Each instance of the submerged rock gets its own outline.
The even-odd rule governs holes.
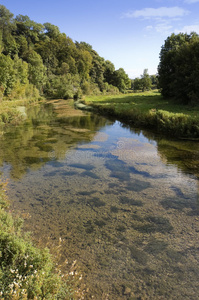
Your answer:
[[[74,107],[77,109],[89,111],[93,111],[93,107],[89,106],[77,101],[77,102],[74,103]]]

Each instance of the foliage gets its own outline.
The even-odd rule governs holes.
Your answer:
[[[151,89],[152,83],[151,79],[148,73],[148,71],[146,68],[143,72],[143,75],[141,76],[142,84],[142,89],[143,93],[144,91],[149,90]]]
[[[124,70],[125,69],[121,68],[118,70],[114,71],[113,76],[113,81],[112,79],[111,84],[116,86],[117,88],[118,86],[119,91],[123,93],[128,89],[130,88],[131,82]]]
[[[9,300],[14,299],[83,299],[85,292],[81,284],[82,275],[78,273],[76,263],[75,261],[67,272],[60,271],[62,266],[57,264],[47,248],[41,249],[34,246],[29,236],[22,233],[21,227],[23,222],[20,218],[14,218],[4,209],[8,207],[8,202],[6,198],[6,186],[7,182],[1,180],[0,187],[0,293],[1,299]],[[61,240],[58,246],[54,248],[54,252],[60,254]],[[64,265],[66,266],[69,262],[65,261]]]
[[[46,85],[46,95],[51,98],[67,99],[72,98],[79,93],[80,87],[80,79],[78,75],[71,75],[69,72],[69,74],[57,76],[51,75],[53,76],[49,77]]]
[[[45,67],[41,58],[40,55],[33,50],[29,50],[25,55],[25,58],[28,63],[28,76],[29,82],[36,86],[41,92],[45,82]]]
[[[104,58],[100,57],[96,51],[92,49],[92,46],[84,42],[75,42],[65,34],[60,32],[58,27],[48,22],[41,24],[35,22],[28,17],[20,14],[14,18],[13,14],[4,6],[0,5],[0,66],[0,98],[13,95],[21,97],[25,96],[23,92],[19,93],[20,89],[24,91],[24,85],[31,84],[38,89],[40,94],[49,97],[57,97],[62,98],[75,97],[86,93],[93,94],[114,92],[115,94],[119,91],[123,93],[129,88],[130,81],[127,75],[122,68],[116,71],[113,64],[109,61],[105,61]],[[74,78],[75,84],[71,83]]]
[[[156,77],[155,75],[151,75],[151,77],[148,73],[148,70],[144,68],[143,75],[141,75],[141,78],[135,78],[132,82],[132,88],[134,91],[138,91],[141,90],[143,92],[149,90],[151,90],[152,86],[155,86],[155,88],[157,84]]]
[[[176,35],[174,34],[167,38],[164,45],[162,47],[160,54],[160,63],[158,67],[159,79],[159,87],[163,96],[168,97],[172,97],[179,100],[182,103],[188,103],[195,104],[199,103],[199,63],[198,65],[199,57],[199,35],[193,32],[190,35],[181,33]]]
[[[14,86],[15,82],[15,74],[14,63],[12,59],[10,57],[3,54],[1,54],[0,57],[0,85],[3,89],[4,91],[4,95],[8,95],[11,91]]]

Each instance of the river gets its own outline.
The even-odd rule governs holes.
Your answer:
[[[198,188],[199,166],[199,142],[172,140],[153,133],[130,127],[115,120],[73,109],[67,101],[55,100],[46,104],[32,106],[26,110],[27,118],[20,126],[8,128],[0,137],[0,165],[1,177],[9,179],[8,194],[13,212],[21,215],[25,219],[24,228],[32,232],[34,238],[50,245],[56,244],[61,237],[63,242],[62,255],[71,263],[76,260],[83,274],[83,279],[87,287],[87,299],[199,299],[199,205]]]

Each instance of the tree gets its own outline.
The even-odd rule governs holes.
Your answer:
[[[112,85],[116,86],[119,90],[119,91],[124,93],[127,89],[129,89],[131,85],[131,81],[128,76],[125,72],[123,68],[119,68],[118,70],[114,71],[113,76],[113,78]]]
[[[54,39],[61,34],[59,28],[56,26],[52,24],[47,22],[48,23],[45,23],[43,24],[45,32],[45,35],[49,37],[50,39]]]
[[[105,64],[104,77],[107,83],[108,82],[109,84],[113,84],[113,79],[114,81],[113,75],[114,77],[115,68],[114,64],[111,61],[107,60],[106,59]]]
[[[89,92],[89,94],[112,93],[125,92],[130,86],[130,80],[123,69],[116,70],[113,64],[102,57],[87,43],[83,42],[75,42],[65,34],[60,32],[58,27],[48,22],[43,24],[37,23],[32,20],[26,15],[19,14],[14,18],[12,13],[2,5],[0,5],[0,71],[3,72],[0,76],[0,88],[1,95],[10,95],[10,97],[19,95],[20,91],[24,90],[28,87],[32,87],[41,93],[46,92],[48,96],[61,95],[65,98],[73,94]],[[67,93],[66,88],[71,92]],[[20,97],[23,97],[21,92]]]
[[[1,47],[1,51],[6,55],[12,55],[14,56],[17,52],[17,45],[14,37],[12,34],[12,32],[16,29],[15,20],[13,19],[13,15],[5,6],[1,5],[0,6],[0,29]]]
[[[0,57],[0,86],[3,91],[4,95],[8,96],[12,89],[16,81],[16,72],[14,68],[14,63],[12,59],[10,57],[3,54],[1,54]]]
[[[28,45],[34,44],[39,41],[40,37],[40,35],[42,35],[44,28],[44,27],[42,24],[34,22],[35,21],[30,20],[30,18],[29,17],[25,15],[26,16],[19,14],[21,15],[16,16],[15,20],[17,28],[16,31],[16,35],[19,36],[24,36],[26,39],[28,43]]]
[[[144,69],[143,74],[142,73],[141,78],[135,78],[132,83],[132,87],[134,90],[135,91],[142,90],[143,92],[147,90],[150,90],[152,86],[152,81],[151,77],[148,73],[148,69]]]
[[[157,89],[158,83],[158,76],[156,75],[150,75],[152,86],[153,89]]]
[[[26,54],[26,61],[28,62],[29,78],[30,83],[31,83],[37,87],[40,91],[42,91],[45,81],[46,78],[45,73],[46,70],[42,60],[41,56],[33,50],[29,50]]]
[[[167,39],[161,49],[160,56],[160,62],[158,67],[158,71],[159,75],[158,77],[159,85],[162,95],[166,97],[172,97],[179,100],[184,103],[199,102],[199,60],[199,37],[196,33],[192,32],[190,35],[181,33],[177,35],[173,34],[169,37]]]
[[[85,79],[89,79],[89,75],[92,65],[92,57],[90,53],[86,50],[79,50],[77,56],[78,54],[77,62],[77,66],[78,72],[83,80]]]
[[[47,76],[49,76],[55,73],[56,73],[56,71],[59,66],[57,55],[59,45],[58,44],[55,40],[44,40],[46,41],[41,41],[35,45],[34,50],[40,55],[47,70]]]
[[[27,63],[21,59],[16,55],[13,61],[14,63],[14,67],[16,74],[16,79],[20,84],[24,85],[28,83],[28,63]]]
[[[142,90],[142,83],[141,79],[137,77],[138,78],[135,78],[132,82],[132,87],[134,91],[137,91]]]
[[[150,90],[152,85],[152,82],[149,74],[148,73],[148,69],[144,69],[143,74],[142,76],[141,74],[141,80],[142,90],[143,92],[147,90]]]
[[[104,58],[100,57],[97,53],[98,52],[93,51],[93,56],[92,67],[90,73],[91,80],[95,83],[97,83],[98,86],[101,92],[103,91],[105,87],[104,82]]]

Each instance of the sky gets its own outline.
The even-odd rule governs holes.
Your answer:
[[[159,54],[162,46],[167,37],[174,33],[185,32],[189,34],[192,30],[199,34],[199,0],[140,0],[136,1],[130,0],[36,0],[32,1],[28,0],[0,0],[0,4],[5,6],[8,9],[16,16],[20,14],[26,15],[32,20],[42,24],[48,22],[59,27],[60,31],[64,33],[75,41],[82,41],[90,44],[97,53],[106,60],[110,61],[114,64],[116,69],[123,68],[130,78],[140,77],[143,73],[144,69],[148,69],[148,73],[152,75],[157,73],[157,67],[159,63]]]

